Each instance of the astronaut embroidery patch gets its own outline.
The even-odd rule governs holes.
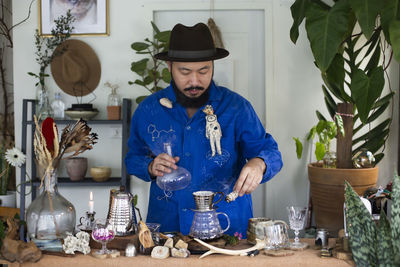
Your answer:
[[[213,109],[211,105],[206,105],[202,111],[206,114],[206,138],[209,139],[212,153],[212,157],[214,157],[216,153],[217,152],[220,156],[222,153],[220,141],[222,136],[222,133],[220,125],[217,120],[217,116],[214,113]]]

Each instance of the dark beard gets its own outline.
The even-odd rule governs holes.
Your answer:
[[[206,104],[209,98],[209,89],[211,85],[211,82],[207,89],[196,87],[196,89],[203,90],[205,90],[203,94],[196,98],[190,98],[183,94],[177,87],[174,81],[172,79],[172,85],[176,98],[177,102],[181,105],[186,108],[199,108]],[[187,91],[193,88],[186,88],[183,90]]]

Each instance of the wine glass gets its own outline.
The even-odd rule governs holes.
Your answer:
[[[94,253],[102,255],[105,254],[110,254],[116,251],[112,250],[108,250],[106,247],[107,242],[111,241],[115,236],[115,230],[112,224],[110,224],[108,219],[101,218],[96,220],[92,231],[92,239],[102,244],[102,249],[97,251]]]
[[[294,242],[290,244],[290,248],[296,249],[300,249],[304,248],[308,246],[308,244],[299,242],[299,231],[303,229],[306,219],[307,211],[307,207],[301,207],[289,206],[291,207],[287,207],[290,228],[294,231],[295,235]]]

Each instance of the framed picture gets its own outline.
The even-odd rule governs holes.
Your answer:
[[[73,15],[76,19],[73,24],[74,28],[72,35],[109,35],[109,0],[39,0],[39,34],[45,36],[51,34],[51,30],[55,25],[54,20],[60,16],[66,14],[69,9]]]

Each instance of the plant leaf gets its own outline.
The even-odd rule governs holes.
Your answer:
[[[325,149],[325,145],[324,144],[320,142],[316,142],[315,154],[316,156],[317,161],[318,161],[322,160],[325,155],[326,151]]]
[[[143,76],[147,66],[147,62],[150,60],[147,58],[141,60],[140,61],[132,62],[131,67],[131,71],[132,71],[140,75],[141,76]]]
[[[391,45],[392,45],[394,57],[397,61],[398,62],[400,62],[400,20],[393,20],[390,24],[389,29]]]
[[[377,256],[379,264],[379,266],[392,266],[394,258],[393,251],[391,236],[391,234],[390,225],[383,208],[381,210],[379,223],[377,229]]]
[[[167,83],[170,83],[171,81],[171,75],[168,69],[169,68],[164,68],[162,71],[162,80]]]
[[[153,30],[157,33],[161,32],[160,31],[159,29],[153,21],[151,21],[151,23]]]
[[[367,38],[368,39],[371,37],[372,33],[375,28],[376,18],[377,16],[380,11],[380,1],[382,1],[383,0],[376,1],[378,0],[349,0],[350,5],[354,12],[364,34]]]
[[[389,32],[389,26],[392,20],[396,19],[397,15],[399,11],[399,7],[400,1],[398,0],[383,0],[383,6],[382,10],[380,14],[380,18],[381,24],[386,40],[391,44],[391,40]]]
[[[139,51],[146,50],[150,45],[146,43],[140,42],[134,42],[131,46],[132,49],[136,51]]]
[[[345,136],[345,134],[343,121],[341,116],[337,114],[335,116],[335,120],[340,132],[341,133],[344,138]]]
[[[297,138],[293,137],[294,142],[295,140],[296,150],[297,158],[300,159],[302,155],[303,147],[302,143],[299,138]]]
[[[364,205],[355,191],[354,191],[349,183],[345,180],[345,194],[346,216],[347,229],[349,236],[350,245],[353,253],[353,258],[357,266],[377,266],[376,251],[377,251],[376,244],[376,228],[375,224],[372,220],[372,217]]]
[[[310,0],[296,0],[292,5],[290,8],[292,17],[293,19],[293,23],[290,30],[290,38],[293,43],[296,43],[299,35],[299,29],[298,29],[305,17],[306,10],[309,4],[311,3]]]
[[[160,32],[154,35],[154,36],[158,41],[163,42],[165,43],[169,41],[170,37],[170,35],[171,31],[162,31],[164,32]]]
[[[367,122],[368,116],[375,102],[380,96],[384,86],[384,74],[382,66],[376,68],[371,72],[371,76],[369,78],[360,68],[354,71],[350,89],[357,108],[358,112],[361,122],[365,124]]]
[[[307,10],[306,15],[306,28],[312,51],[318,67],[323,72],[327,70],[333,59],[338,51],[340,46],[344,39],[346,32],[348,31],[349,15],[348,15],[350,6],[348,5],[347,1],[337,1],[329,11],[322,9],[319,5],[311,4]]]

